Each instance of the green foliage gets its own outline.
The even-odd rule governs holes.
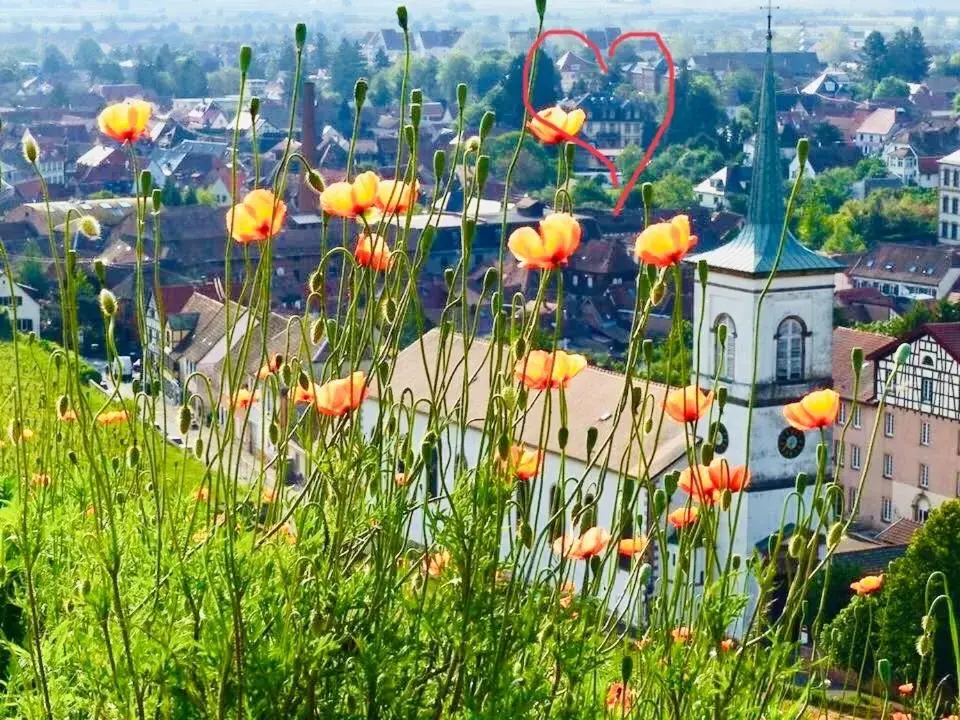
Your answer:
[[[502,128],[518,128],[521,124],[524,113],[522,99],[522,74],[525,56],[521,54],[514,57],[502,78],[481,104],[496,112],[498,126]],[[531,105],[538,109],[554,105],[560,95],[560,87],[559,76],[552,60],[540,49],[536,57],[536,76],[531,91]]]
[[[603,186],[599,178],[595,177],[588,180],[578,180],[571,191],[571,197],[572,201],[576,207],[594,206],[601,207],[607,207],[612,206],[613,202],[611,196]]]
[[[99,43],[89,38],[82,38],[77,44],[74,49],[73,58],[74,65],[78,68],[93,72],[102,63],[105,57]]]
[[[654,207],[684,210],[689,208],[695,203],[694,186],[691,181],[676,174],[668,174],[653,183],[653,201]]]
[[[866,37],[861,53],[862,71],[865,79],[872,83],[880,83],[882,79],[891,76],[909,82],[920,82],[928,75],[930,55],[919,27],[914,26],[909,32],[901,29],[897,31],[889,43],[879,31],[873,31]]]
[[[878,637],[878,620],[881,613],[881,599],[876,594],[867,596],[855,596],[852,601],[841,610],[832,621],[825,626],[820,639],[824,653],[830,658],[831,666],[860,673],[862,667],[866,677],[872,675],[878,656],[886,656],[885,652],[877,655]],[[880,596],[887,596],[890,591],[882,590]]]
[[[942,601],[931,614],[928,603],[943,592],[947,592],[952,600],[955,614],[960,606],[960,564],[956,560],[960,553],[960,500],[951,500],[932,511],[927,521],[914,536],[906,553],[891,563],[886,578],[885,602],[879,634],[880,655],[889,659],[899,678],[913,680],[920,660],[916,650],[916,642],[921,633],[921,618],[930,613],[934,619],[932,663],[932,676],[934,683],[946,676],[953,676],[954,688],[957,682],[956,674],[957,650],[950,637],[948,607]],[[944,572],[946,587],[941,583],[927,583],[933,572]],[[929,674],[931,658],[926,658]]]
[[[451,113],[456,115],[457,87],[459,83],[466,83],[469,88],[475,86],[474,65],[473,60],[468,56],[458,53],[452,53],[442,60],[439,70],[437,80],[439,87],[439,99],[443,100],[452,106]]]
[[[865,38],[861,52],[862,71],[865,78],[869,81],[876,83],[888,74],[887,47],[885,37],[878,31],[872,31]]]
[[[855,595],[850,588],[850,584],[863,577],[864,573],[857,563],[835,558],[831,563],[829,570],[829,580],[826,572],[818,574],[812,579],[807,596],[807,605],[804,622],[809,628],[818,620],[825,625],[832,622],[851,602]],[[824,606],[821,612],[821,600]]]
[[[886,165],[882,158],[875,156],[868,156],[859,161],[854,169],[854,173],[857,179],[886,177],[889,173]]]
[[[912,332],[925,323],[936,322],[960,322],[960,303],[951,303],[948,299],[944,298],[936,302],[924,301],[916,301],[901,315],[885,321],[879,321],[858,325],[858,329],[889,335],[893,337],[902,337]]]
[[[518,190],[527,191],[540,189],[546,186],[555,176],[555,163],[541,144],[527,136],[520,153],[514,175],[515,180],[514,185]],[[498,177],[504,177],[511,162],[520,135],[519,131],[505,133],[489,140],[487,144],[487,151],[491,158],[491,170]]]
[[[51,283],[46,273],[44,265],[37,259],[28,257],[22,260],[16,268],[16,274],[17,282],[36,290],[41,297],[45,297],[50,290]]]
[[[641,362],[638,372],[641,377],[648,378],[656,382],[665,383],[675,387],[683,387],[689,383],[692,371],[693,328],[690,321],[682,320],[679,328],[673,327],[665,340],[654,343],[652,359],[649,365]]]
[[[683,143],[701,136],[716,141],[719,130],[725,123],[725,115],[721,108],[713,84],[702,76],[695,76],[683,65],[676,77],[675,94],[675,115],[666,136],[668,143]]]
[[[723,80],[723,87],[724,91],[730,94],[739,104],[752,106],[759,94],[760,86],[757,76],[754,73],[747,70],[740,70],[726,74]]]
[[[894,98],[900,98],[904,99],[909,97],[909,87],[906,82],[896,77],[889,76],[882,79],[875,87],[873,94],[873,99]]]
[[[354,87],[358,78],[366,75],[367,67],[358,42],[352,42],[345,37],[340,42],[335,52],[329,69],[330,75],[330,87],[342,100],[347,101],[352,100]]]

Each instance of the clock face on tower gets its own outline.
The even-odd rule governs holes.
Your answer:
[[[718,453],[722,453],[726,451],[729,446],[729,434],[725,425],[721,422],[717,422],[712,425],[711,428],[710,436],[714,438],[714,450]]]
[[[801,453],[804,448],[805,442],[805,437],[803,433],[793,427],[788,427],[781,432],[778,438],[778,450],[783,457],[789,459],[795,458]]]

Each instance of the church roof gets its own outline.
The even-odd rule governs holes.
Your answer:
[[[692,264],[704,259],[710,268],[753,275],[768,275],[776,268],[779,273],[792,272],[835,272],[842,268],[836,262],[805,247],[788,231],[784,240],[782,251],[778,253],[785,216],[782,188],[784,178],[780,162],[776,110],[776,92],[771,45],[769,35],[761,92],[760,113],[754,158],[747,218],[745,225],[734,239],[714,250],[692,255],[688,259]]]

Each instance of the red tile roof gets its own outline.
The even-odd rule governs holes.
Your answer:
[[[914,535],[923,525],[908,518],[900,518],[877,535],[877,539],[891,545],[908,545]]]

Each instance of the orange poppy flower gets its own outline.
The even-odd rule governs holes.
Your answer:
[[[197,501],[207,501],[209,498],[210,492],[209,487],[203,486],[196,489],[193,494],[193,499]]]
[[[510,450],[509,456],[504,463],[504,469],[518,479],[523,481],[532,479],[538,475],[543,456],[542,451],[536,450],[530,450],[521,445],[515,445]]]
[[[152,112],[152,106],[147,102],[140,100],[126,100],[126,101],[109,105],[98,115],[98,124],[100,131],[118,142],[128,142],[132,144],[145,134]]]
[[[569,213],[552,213],[540,221],[538,230],[528,226],[518,228],[512,232],[508,240],[508,247],[518,261],[521,268],[552,270],[564,265],[580,244],[582,232],[579,222]]]
[[[409,480],[408,476],[402,472],[398,472],[394,474],[394,480],[395,486],[400,488],[404,487],[408,484]]]
[[[671,512],[668,516],[668,520],[671,525],[677,529],[681,529],[697,522],[699,515],[699,509],[696,507],[681,507]]]
[[[303,405],[315,403],[317,386],[312,382],[308,388],[303,388],[299,383],[295,386],[294,393],[294,403],[297,405]]]
[[[290,522],[288,522],[281,525],[277,534],[282,539],[289,545],[295,545],[297,542],[297,534]]]
[[[372,237],[367,234],[359,236],[354,254],[356,260],[359,266],[368,267],[379,272],[385,272],[389,267],[392,253],[383,238],[378,235]]]
[[[622,539],[618,544],[618,551],[621,556],[631,557],[641,555],[646,552],[648,545],[648,540],[646,536],[641,535],[637,537]]]
[[[868,575],[857,581],[850,584],[850,588],[858,595],[869,595],[881,589],[884,582],[884,574],[878,575]]]
[[[234,410],[243,410],[248,408],[259,399],[248,387],[242,387],[237,391],[236,395],[231,402],[231,408]]]
[[[724,490],[728,490],[732,493],[740,492],[750,484],[750,473],[745,465],[730,467],[729,463],[722,457],[714,457],[709,466],[709,472],[710,480],[715,490],[714,500],[719,500],[719,494]]]
[[[621,682],[616,682],[610,685],[606,698],[606,707],[609,712],[613,712],[617,716],[629,714],[632,707],[632,692]]]
[[[274,237],[282,230],[287,215],[287,206],[282,200],[278,200],[271,191],[264,189],[257,189],[247,193],[242,202],[233,206],[226,214],[226,225],[234,240],[239,243],[262,242]]]
[[[96,514],[96,509],[94,504],[89,504],[85,510],[84,514],[88,517],[94,517]]]
[[[694,422],[706,413],[713,401],[713,392],[704,393],[698,386],[689,385],[683,388],[671,390],[663,403],[664,410],[677,422]]]
[[[96,419],[97,423],[104,426],[117,424],[125,422],[128,418],[126,410],[122,410],[110,411],[106,411],[99,414]]]
[[[676,264],[697,244],[698,238],[690,233],[690,225],[688,215],[677,215],[669,222],[656,223],[649,226],[637,237],[634,252],[636,258],[641,262],[663,268]]]
[[[28,441],[32,439],[35,434],[31,428],[25,427],[21,429],[20,438],[24,441]]]
[[[565,609],[571,605],[575,594],[575,587],[572,581],[568,580],[563,583],[560,589],[559,598],[559,606]]]
[[[571,354],[558,350],[553,353],[541,350],[534,350],[516,363],[514,371],[516,379],[530,389],[541,390],[567,387],[570,380],[586,367],[588,361],[583,355]]]
[[[51,477],[47,474],[36,473],[31,476],[31,481],[34,486],[44,488],[49,486],[51,482]]]
[[[681,644],[688,642],[692,636],[692,632],[690,628],[686,626],[682,626],[675,628],[671,631],[671,635],[674,641]]]
[[[258,380],[264,380],[277,372],[283,363],[283,356],[277,352],[269,356],[266,363],[259,369],[257,376]]]
[[[712,480],[709,466],[698,465],[693,468],[687,467],[680,472],[678,480],[678,486],[696,501],[703,504],[713,504],[717,489]]]
[[[72,409],[67,409],[63,414],[59,416],[59,421],[66,423],[71,423],[76,422],[78,418],[76,412]]]
[[[898,712],[893,712],[890,716],[890,720],[912,720],[912,715],[908,713]]]
[[[914,694],[914,687],[913,683],[905,683],[898,686],[898,691],[901,696],[908,697]]]
[[[830,388],[809,393],[799,401],[788,405],[783,410],[784,416],[791,427],[801,431],[805,431],[832,426],[836,421],[840,407],[840,398],[838,393]]]
[[[586,115],[583,109],[579,108],[569,112],[558,106],[553,106],[539,111],[527,123],[528,130],[539,140],[545,144],[556,144],[566,139],[566,137],[553,128],[546,125],[543,120],[551,123],[571,136],[577,135],[585,123]]]
[[[733,650],[736,646],[736,641],[730,638],[726,638],[720,642],[720,647],[721,651],[726,652]]]
[[[261,501],[267,504],[275,502],[277,495],[275,488],[265,487],[262,492],[261,497]]]
[[[611,535],[606,529],[599,527],[592,527],[578,537],[564,535],[556,539],[553,543],[553,551],[557,554],[567,558],[576,560],[587,559],[603,552],[611,540]]]
[[[419,192],[419,186],[416,180],[411,183],[407,183],[402,180],[380,180],[377,187],[375,202],[376,207],[385,213],[403,213],[416,202]]]
[[[451,560],[450,553],[445,549],[438,552],[429,554],[425,559],[424,567],[426,572],[430,577],[437,578],[446,570]]]
[[[314,405],[321,414],[329,416],[341,416],[358,408],[367,395],[366,378],[364,372],[355,372],[349,377],[330,381],[316,389]]]
[[[347,218],[353,218],[364,213],[375,205],[380,179],[375,173],[369,171],[360,174],[352,182],[344,181],[333,183],[325,188],[320,196],[320,205],[323,212],[329,215]]]

